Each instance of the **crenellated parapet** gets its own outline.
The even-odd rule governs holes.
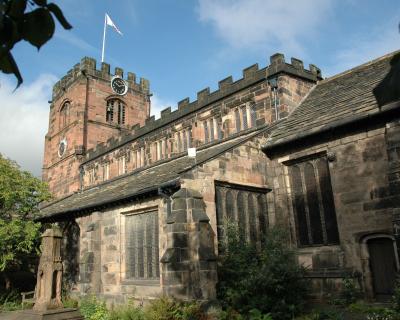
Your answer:
[[[271,80],[276,78],[283,74],[289,75],[295,78],[299,78],[310,83],[315,83],[322,79],[321,70],[314,65],[310,64],[309,69],[305,69],[302,61],[296,58],[291,58],[290,64],[286,62],[284,55],[280,53],[276,53],[270,57],[270,64],[266,67],[260,69],[257,63],[242,70],[242,78],[235,81],[231,75],[219,81],[217,90],[211,92],[209,87],[203,89],[197,92],[197,99],[191,102],[188,97],[178,102],[176,110],[172,111],[170,106],[161,111],[161,117],[157,119],[153,116],[147,119],[144,126],[141,127],[137,125],[133,126],[130,134],[120,138],[118,141],[111,139],[99,148],[88,150],[85,162],[89,161],[101,155],[108,150],[115,149],[130,141],[132,141],[163,127],[177,121],[210,105],[224,100],[238,92],[262,82]],[[239,100],[239,103],[246,102],[244,97]],[[235,101],[226,104],[229,105],[234,105]],[[141,80],[140,85],[145,87]]]
[[[97,63],[94,58],[86,57],[82,58],[80,63],[76,64],[71,70],[55,84],[53,88],[52,99],[55,100],[64,93],[69,86],[79,79],[90,77],[104,80],[105,81],[110,81],[113,76],[117,75],[123,78],[127,81],[129,89],[149,94],[150,90],[150,81],[144,78],[140,78],[137,82],[136,74],[128,71],[125,78],[124,77],[124,70],[116,66],[112,75],[109,64],[102,62],[99,69],[97,67]]]

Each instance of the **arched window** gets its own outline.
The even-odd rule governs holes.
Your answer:
[[[242,117],[242,121],[243,129],[247,129],[248,127],[247,109],[247,108],[248,107],[242,107],[241,109]]]
[[[251,126],[254,127],[256,126],[257,115],[256,113],[255,104],[254,104],[250,106],[250,114],[251,122]]]
[[[70,102],[68,101],[66,101],[62,106],[60,110],[60,128],[64,128],[68,123],[69,118],[70,106]]]
[[[295,163],[290,166],[290,171],[292,188],[293,206],[295,214],[298,240],[300,246],[339,244],[339,236],[332,189],[330,178],[329,169],[326,156],[322,156]]]
[[[236,132],[239,132],[241,129],[240,114],[238,109],[235,109],[235,120]]]
[[[109,122],[113,122],[114,120],[114,112],[116,112],[117,119],[117,123],[120,124],[125,124],[125,106],[123,102],[121,100],[117,99],[111,99],[107,101],[106,114],[106,121]]]
[[[217,234],[219,242],[229,235],[225,233],[226,221],[227,220],[234,224],[238,229],[241,239],[255,244],[264,239],[264,235],[268,232],[268,209],[266,201],[266,195],[267,189],[253,187],[242,185],[229,184],[229,183],[215,181],[215,194],[217,218]]]
[[[106,116],[106,121],[109,122],[113,122],[114,114],[114,100],[109,100],[107,101]]]

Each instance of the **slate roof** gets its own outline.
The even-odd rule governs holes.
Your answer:
[[[281,147],[286,144],[295,142],[302,138],[308,137],[336,127],[351,119],[360,118],[373,115],[382,111],[380,107],[382,104],[378,103],[379,97],[376,97],[376,88],[379,88],[380,84],[390,82],[394,78],[389,74],[393,73],[392,65],[395,55],[397,59],[400,50],[327,79],[320,81],[310,92],[296,109],[288,116],[286,120],[281,122],[271,135],[263,149],[267,152],[277,147]]]
[[[164,184],[178,180],[181,174],[193,168],[195,164],[194,159],[187,156],[184,156],[147,168],[139,172],[135,171],[125,176],[120,177],[89,189],[71,195],[67,197],[49,204],[41,208],[40,215],[37,220],[46,220],[51,217],[74,213],[78,212],[93,211],[97,208],[119,202],[128,200],[138,196],[151,193],[156,194],[158,188]],[[210,160],[250,139],[269,128],[264,127],[257,130],[227,141],[209,147],[198,151],[196,160],[198,165]]]

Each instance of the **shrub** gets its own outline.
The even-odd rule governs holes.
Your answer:
[[[400,314],[400,278],[397,278],[396,283],[394,290],[394,294],[392,298],[392,307],[396,312]]]
[[[110,315],[109,320],[146,320],[145,315],[145,314],[142,307],[137,307],[127,304],[129,305],[123,306],[117,307],[117,308],[111,311],[110,310]]]
[[[224,308],[236,308],[241,314],[249,314],[250,309],[256,309],[265,314],[270,313],[273,319],[290,319],[301,309],[306,293],[306,283],[303,277],[304,269],[297,264],[294,253],[288,246],[287,232],[278,227],[272,227],[263,242],[261,250],[243,240],[241,234],[236,227],[228,223],[226,227],[227,234],[226,241],[222,245],[225,253],[219,260],[219,271],[218,296],[222,303]]]
[[[79,301],[75,299],[68,296],[62,298],[62,301],[64,308],[77,308],[78,306]]]
[[[342,295],[345,305],[349,305],[356,302],[358,297],[359,297],[359,292],[356,287],[355,280],[351,278],[346,278],[344,279],[343,280],[343,284]]]
[[[7,291],[0,294],[0,311],[12,311],[22,309],[21,299],[21,295],[18,291],[14,289],[15,290],[7,290]]]
[[[98,300],[97,299],[93,294],[92,296],[88,296],[81,300],[80,309],[80,311],[83,317],[87,320],[108,320],[109,318],[109,312],[106,307],[105,302],[102,302]]]
[[[201,310],[200,305],[194,302],[184,302],[178,301],[174,299],[166,297],[162,297],[156,300],[155,300],[148,305],[145,309],[145,319],[152,320],[199,320],[206,319],[206,317]]]

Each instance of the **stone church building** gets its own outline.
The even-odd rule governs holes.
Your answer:
[[[109,64],[103,63],[98,67],[94,59],[85,58],[54,85],[50,111],[48,132],[45,137],[45,153],[42,179],[49,184],[55,200],[42,206],[40,221],[61,224],[64,234],[64,272],[71,292],[77,294],[94,293],[111,302],[123,302],[127,299],[151,299],[165,293],[182,299],[212,300],[216,297],[218,242],[224,238],[224,223],[228,220],[238,224],[248,241],[259,244],[271,225],[280,224],[287,229],[299,263],[307,268],[314,297],[318,298],[339,291],[344,277],[355,278],[367,298],[380,298],[391,294],[399,265],[397,242],[400,231],[400,98],[399,55],[395,52],[324,80],[318,67],[311,65],[305,69],[302,61],[294,58],[288,63],[282,54],[271,55],[269,65],[261,68],[256,64],[244,69],[242,78],[234,81],[231,76],[219,81],[217,90],[203,89],[197,93],[197,100],[182,99],[174,111],[169,107],[163,110],[159,119],[150,116],[151,96],[149,81],[116,67],[112,74]],[[190,148],[196,148],[196,155],[187,155]]]

